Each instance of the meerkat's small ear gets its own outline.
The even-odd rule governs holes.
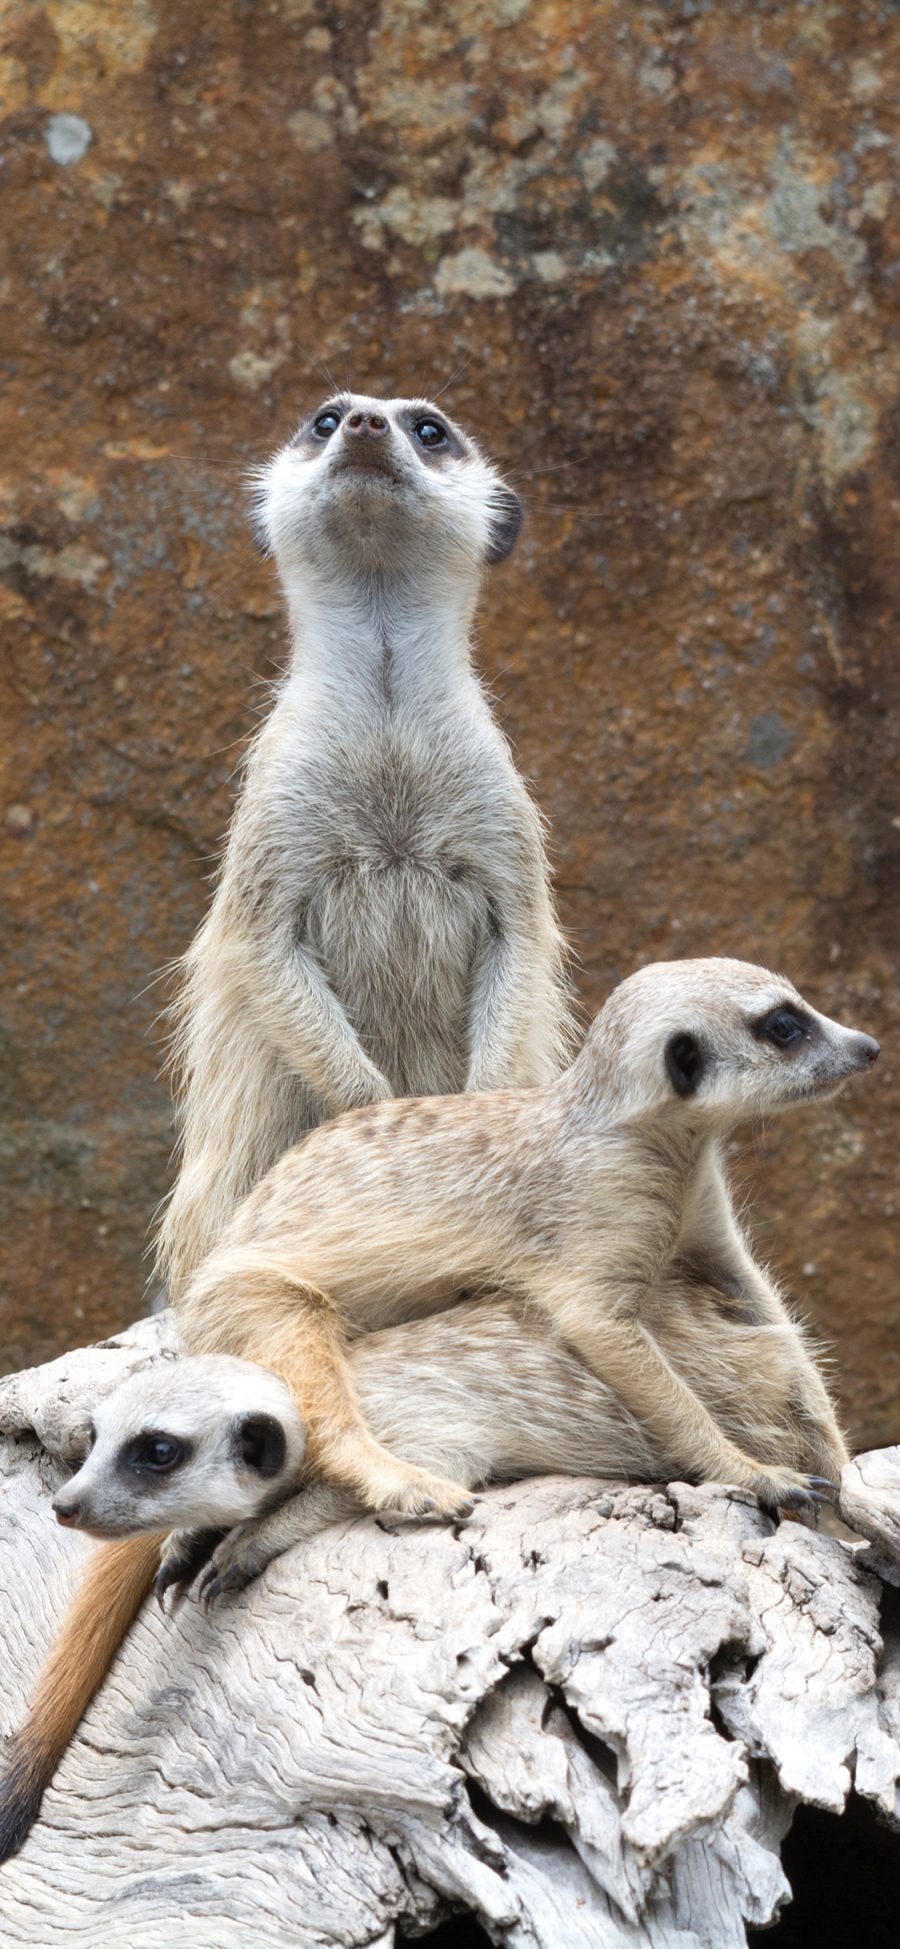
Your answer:
[[[286,1454],[286,1439],[283,1426],[276,1417],[267,1413],[259,1412],[238,1417],[233,1424],[234,1445],[244,1465],[264,1476],[275,1476],[283,1470]]]
[[[510,554],[520,532],[524,516],[523,504],[516,492],[501,482],[493,491],[489,507],[491,526],[490,537],[485,559],[492,564],[502,561]]]
[[[674,1090],[681,1098],[689,1098],[696,1093],[706,1070],[706,1057],[703,1049],[696,1037],[688,1032],[677,1032],[669,1037],[665,1050],[665,1063],[668,1076]]]

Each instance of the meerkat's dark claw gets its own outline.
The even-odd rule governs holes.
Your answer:
[[[814,1502],[814,1497],[811,1491],[797,1487],[783,1492],[779,1497],[779,1506],[786,1509],[804,1509],[812,1507]]]
[[[427,1519],[439,1515],[445,1515],[444,1511],[440,1510],[436,1501],[428,1496],[421,1501],[416,1512],[417,1516]],[[469,1518],[474,1512],[476,1497],[470,1496],[462,1500],[451,1517],[454,1523]]]
[[[155,1582],[155,1594],[162,1610],[166,1611],[165,1597],[169,1589],[176,1586],[175,1605],[179,1602],[198,1574],[209,1562],[214,1550],[227,1532],[215,1529],[205,1529],[183,1534],[180,1548],[162,1561]]]
[[[839,1486],[831,1479],[815,1475],[811,1475],[808,1479],[811,1488],[819,1494],[821,1500],[836,1505],[839,1499]]]
[[[796,1513],[818,1515],[819,1508],[824,1504],[829,1504],[831,1499],[812,1486],[812,1478],[810,1478],[810,1486],[806,1488],[798,1487],[786,1491],[778,1497],[778,1506],[782,1509]]]
[[[252,1574],[243,1569],[239,1564],[233,1563],[219,1573],[216,1569],[214,1563],[210,1563],[201,1578],[197,1592],[198,1601],[207,1614],[221,1596],[236,1593],[244,1589],[252,1580]]]
[[[161,1563],[155,1579],[154,1588],[156,1599],[164,1615],[166,1614],[166,1596],[169,1589],[174,1585],[181,1585],[183,1581],[181,1566],[173,1561]],[[175,1601],[177,1604],[178,1596],[183,1593],[177,1592]]]

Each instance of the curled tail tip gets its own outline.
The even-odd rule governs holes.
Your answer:
[[[19,1852],[38,1815],[47,1783],[37,1755],[26,1748],[14,1744],[9,1752],[6,1767],[0,1779],[0,1865]]]

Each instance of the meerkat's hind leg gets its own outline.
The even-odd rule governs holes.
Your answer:
[[[285,1266],[268,1261],[263,1253],[225,1248],[200,1270],[179,1312],[182,1337],[188,1352],[229,1353],[257,1363],[275,1373],[292,1392],[307,1430],[309,1470],[356,1495],[367,1508],[413,1516],[433,1516],[453,1520],[471,1513],[473,1502],[463,1485],[396,1457],[371,1434],[363,1414],[346,1354],[341,1320],[329,1297]]]
[[[342,1413],[326,1413],[319,1417],[309,1412],[310,1446],[318,1472],[350,1491],[368,1508],[375,1512],[457,1520],[473,1513],[474,1499],[463,1485],[418,1466],[398,1460],[369,1433],[361,1416],[358,1426]]]

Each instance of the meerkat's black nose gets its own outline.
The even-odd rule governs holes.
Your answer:
[[[368,412],[358,410],[346,417],[343,423],[343,430],[346,437],[364,439],[377,439],[383,437],[388,429],[388,422],[384,415],[374,411]]]
[[[872,1066],[876,1061],[880,1053],[880,1045],[875,1039],[865,1034],[859,1033],[856,1038],[856,1044],[859,1060],[859,1066],[863,1068]]]
[[[76,1524],[81,1512],[81,1506],[77,1503],[66,1504],[57,1499],[53,1502],[52,1506],[58,1522],[63,1526],[72,1526]]]

